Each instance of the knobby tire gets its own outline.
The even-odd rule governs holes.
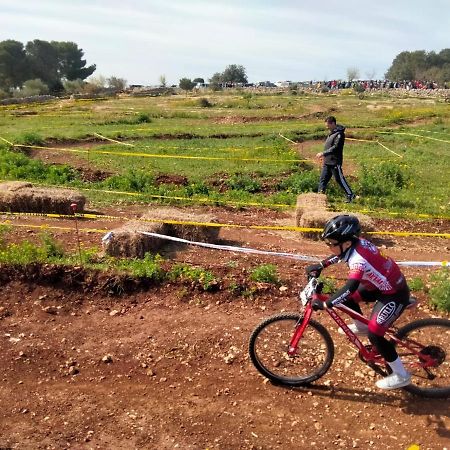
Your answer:
[[[272,316],[266,319],[255,328],[250,337],[249,346],[249,354],[252,362],[259,372],[274,383],[292,387],[306,385],[322,377],[328,370],[333,362],[334,354],[334,345],[330,335],[323,325],[311,319],[308,324],[299,342],[296,354],[291,357],[288,353],[289,343],[295,331],[296,326],[302,318],[298,313],[284,313]]]
[[[410,339],[424,346],[423,353],[430,354],[436,358],[437,362],[437,366],[428,368],[428,372],[420,366],[420,359],[401,345],[397,345],[396,349],[407,370],[412,374],[412,383],[404,388],[408,392],[425,397],[434,398],[445,398],[450,396],[450,321],[446,319],[436,318],[429,318],[412,322],[398,330],[396,336],[402,340],[406,340]]]

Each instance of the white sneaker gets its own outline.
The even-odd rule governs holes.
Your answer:
[[[351,323],[353,324],[347,324],[348,328],[355,334],[358,336],[367,336],[368,334],[368,329],[367,325],[363,324],[359,326],[355,325],[357,324]],[[343,334],[345,334],[342,328],[338,328],[338,333]]]
[[[381,389],[389,390],[394,389],[400,388],[409,385],[411,382],[411,376],[408,372],[405,377],[396,373],[392,373],[392,374],[376,382],[376,386]]]

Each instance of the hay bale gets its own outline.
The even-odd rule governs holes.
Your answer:
[[[356,216],[359,220],[361,224],[362,234],[366,232],[373,231],[375,228],[373,220],[369,217],[360,213],[348,212],[341,212],[321,210],[308,210],[301,216],[300,222],[297,226],[304,228],[318,228],[323,229],[327,221],[336,216],[342,214],[350,214]],[[320,240],[320,233],[311,231],[300,232],[304,237],[316,240]]]
[[[152,232],[160,234],[167,234],[167,226],[162,223],[147,223],[139,221],[130,221],[121,227],[116,229],[112,230],[110,237],[103,244],[104,250],[107,255],[117,257],[122,257],[143,258],[146,252],[156,252],[168,242],[166,240],[142,234],[141,232]]]
[[[67,189],[49,188],[41,188],[33,187],[31,183],[21,182],[7,182],[0,184],[0,209],[12,212],[27,212],[44,213],[71,214],[71,204],[75,203],[77,206],[77,212],[83,212],[86,201],[86,197],[75,191]]]
[[[156,252],[169,243],[170,241],[145,235],[141,231],[158,233],[194,241],[209,242],[216,242],[220,231],[220,227],[212,227],[193,224],[191,225],[166,223],[165,221],[177,221],[203,223],[210,223],[217,222],[216,218],[210,215],[189,213],[173,208],[161,208],[155,209],[142,215],[140,219],[131,221],[119,228],[112,230],[112,236],[104,242],[104,249],[106,254],[117,257],[126,257],[143,258],[146,252]]]
[[[175,224],[167,223],[167,234],[171,236],[194,241],[213,243],[217,241],[220,230],[220,226],[207,226],[192,224]],[[176,221],[200,223],[217,223],[217,218],[212,215],[204,214],[197,214],[175,209],[176,208],[161,208],[153,210],[142,215],[141,220],[146,220],[155,219],[163,221]]]
[[[5,191],[14,192],[21,189],[26,188],[31,188],[32,184],[28,182],[18,181],[10,181],[6,182],[0,183],[0,191]]]
[[[297,198],[295,218],[296,216],[296,226],[301,226],[300,224],[302,215],[307,211],[311,210],[315,211],[320,210],[327,210],[327,198],[325,194],[317,193],[307,193],[299,195]]]

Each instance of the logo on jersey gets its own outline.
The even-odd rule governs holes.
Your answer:
[[[392,301],[383,306],[383,307],[379,312],[377,315],[377,319],[376,320],[377,324],[383,325],[384,324],[390,320],[391,320],[395,312],[396,308],[396,304]]]

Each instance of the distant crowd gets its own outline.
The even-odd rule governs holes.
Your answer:
[[[425,80],[407,80],[401,81],[379,80],[365,80],[351,81],[329,80],[331,81],[317,82],[310,81],[309,86],[311,88],[321,89],[325,87],[331,90],[353,88],[358,87],[365,90],[390,89],[405,89],[409,90],[414,89],[426,89],[430,90],[443,88],[444,89],[448,89],[449,87],[445,82],[443,86],[439,86],[435,81]]]

